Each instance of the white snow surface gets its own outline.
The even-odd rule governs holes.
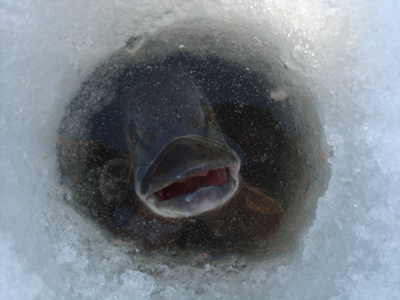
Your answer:
[[[400,2],[395,0],[377,1],[312,0],[216,1],[141,1],[115,0],[87,1],[3,0],[0,4],[0,78],[0,299],[309,299],[396,299],[400,293],[400,158],[400,115]],[[106,241],[100,233],[62,200],[65,194],[64,188],[59,185],[55,147],[58,127],[66,104],[85,76],[91,72],[96,64],[123,45],[130,36],[153,31],[179,21],[193,19],[199,16],[262,28],[268,36],[277,36],[277,47],[287,65],[301,73],[317,97],[328,142],[335,153],[330,159],[332,175],[327,192],[319,201],[315,220],[303,237],[297,250],[288,255],[284,262],[272,267],[270,261],[259,259],[258,263],[243,269],[232,267],[225,269],[208,263],[204,267],[182,266],[178,267],[151,260],[141,264],[142,257]]]

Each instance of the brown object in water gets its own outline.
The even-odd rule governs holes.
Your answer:
[[[240,245],[244,242],[256,242],[254,243],[264,242],[277,233],[282,224],[283,218],[283,210],[278,201],[267,196],[258,189],[248,185],[241,180],[238,191],[232,199],[223,207],[208,214],[203,217],[206,223],[209,227],[214,229],[216,235],[220,235],[224,240],[228,240],[234,243],[240,241]]]

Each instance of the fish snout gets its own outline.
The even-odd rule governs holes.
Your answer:
[[[150,210],[159,215],[171,218],[183,218],[202,214],[214,210],[228,202],[236,192],[239,182],[240,159],[236,153],[226,145],[211,139],[195,135],[188,135],[173,139],[160,151],[144,173],[142,180],[136,183],[136,192],[140,199]]]

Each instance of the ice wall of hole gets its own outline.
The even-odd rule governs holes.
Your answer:
[[[124,184],[125,193],[121,193],[119,203],[109,206],[104,186],[111,185],[104,181],[108,161],[116,157],[126,157],[126,124],[121,124],[123,109],[118,107],[116,86],[125,79],[121,76],[127,68],[134,66],[145,69],[161,65],[180,65],[194,76],[214,110],[218,121],[224,133],[239,146],[243,157],[241,175],[246,183],[264,189],[267,195],[279,200],[285,212],[283,225],[278,234],[257,250],[241,246],[233,252],[248,253],[259,256],[284,255],[290,250],[296,249],[298,238],[310,225],[315,215],[318,199],[326,190],[330,175],[327,159],[332,154],[326,142],[316,97],[299,75],[289,69],[280,58],[280,54],[270,42],[264,42],[264,51],[254,51],[254,40],[249,29],[228,23],[199,19],[173,25],[153,34],[130,38],[125,47],[101,63],[85,81],[68,106],[61,124],[59,142],[60,165],[63,181],[71,190],[70,204],[97,223],[111,240],[115,239],[130,240],[119,232],[112,220],[112,213],[128,194],[128,186]],[[93,146],[83,146],[86,140],[105,143],[111,150],[103,157],[98,157],[102,151]],[[174,242],[157,246],[153,254],[167,247],[176,256]],[[222,252],[215,244],[207,244],[216,254]],[[191,246],[190,251],[201,252],[208,248]],[[133,241],[132,248],[138,247],[143,250],[139,241]],[[123,173],[127,178],[129,172],[125,167]],[[177,259],[183,259],[180,251]]]

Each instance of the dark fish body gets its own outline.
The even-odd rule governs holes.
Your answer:
[[[158,215],[169,218],[185,218],[202,214],[222,206],[226,202],[234,195],[239,184],[239,178],[240,160],[236,153],[227,146],[224,136],[217,128],[212,108],[190,74],[182,68],[168,65],[160,65],[151,67],[140,74],[127,75],[120,96],[127,107],[128,140],[137,166],[135,173],[135,191],[140,200],[153,212]]]

